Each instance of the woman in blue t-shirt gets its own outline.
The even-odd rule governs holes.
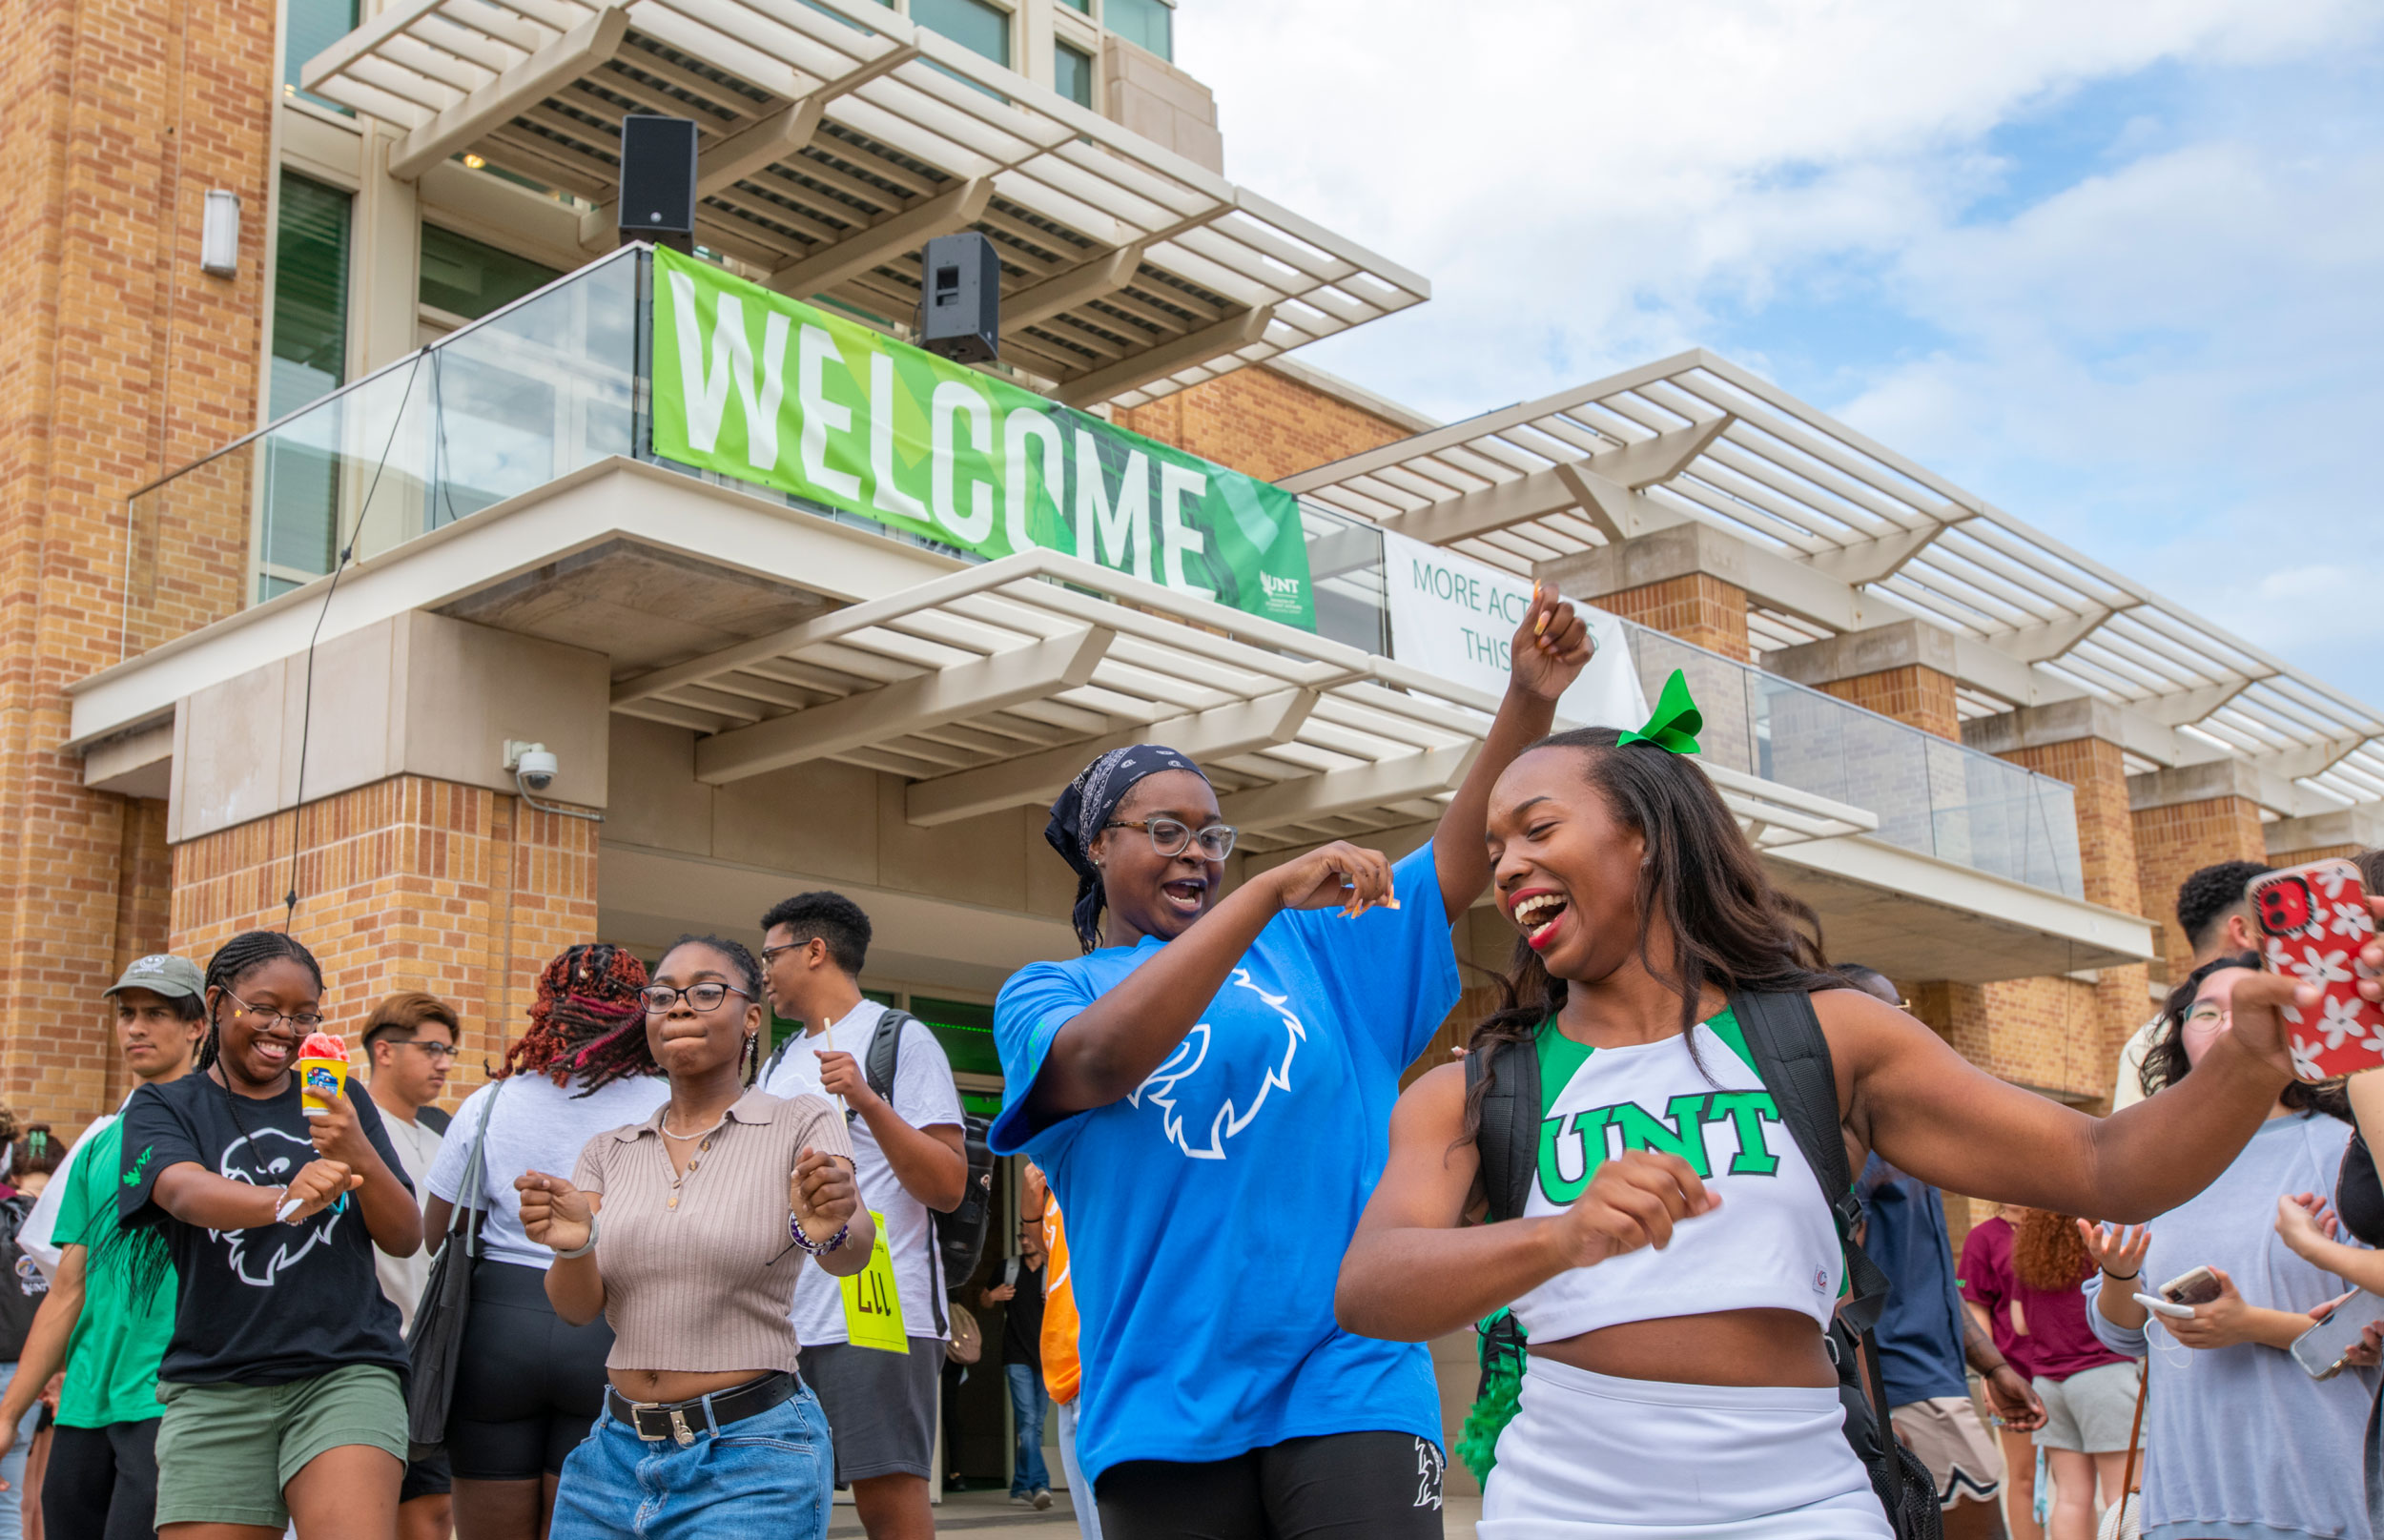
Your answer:
[[[1480,754],[1428,843],[1400,862],[1336,841],[1220,892],[1234,836],[1208,779],[1190,759],[1154,744],[1110,751],[1086,768],[1054,807],[1046,837],[1080,878],[1074,923],[1084,956],[1024,968],[1001,990],[995,1017],[1009,1096],[991,1140],[998,1152],[1031,1151],[1067,1212],[1084,1373],[1078,1449],[1112,1540],[1219,1534],[1436,1536],[1441,1532],[1438,1395],[1424,1348],[1352,1338],[1332,1322],[1330,1295],[1339,1258],[1385,1159],[1387,1124],[1401,1073],[1427,1046],[1459,995],[1449,927],[1488,882],[1483,835],[1487,793],[1501,770],[1551,722],[1556,699],[1589,661],[1587,625],[1552,594],[1536,593],[1512,642],[1511,685]]]

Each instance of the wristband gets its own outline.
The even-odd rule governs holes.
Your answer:
[[[2102,1268],[2105,1277],[2116,1282],[2128,1283],[2139,1280],[2142,1276],[2141,1269],[2134,1273],[2127,1275],[2119,1275],[2112,1273],[2107,1268]]]
[[[849,1239],[850,1223],[849,1220],[825,1242],[814,1243],[805,1234],[798,1221],[791,1212],[788,1222],[789,1232],[793,1243],[814,1257],[825,1255],[841,1248]]]
[[[555,1256],[557,1261],[573,1260],[586,1256],[595,1249],[598,1237],[599,1216],[592,1214],[589,1222],[589,1232],[586,1242],[578,1249],[566,1251],[556,1250]]]

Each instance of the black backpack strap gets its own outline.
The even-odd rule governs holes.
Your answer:
[[[1730,1005],[1759,1075],[1816,1177],[1831,1211],[1845,1260],[1849,1292],[1838,1315],[1850,1335],[1859,1337],[1878,1445],[1888,1480],[1890,1514],[1901,1511],[1906,1473],[1896,1450],[1875,1327],[1886,1303],[1890,1280],[1854,1239],[1863,1213],[1846,1157],[1832,1057],[1809,994],[1749,993],[1733,996]]]
[[[1468,1096],[1487,1081],[1480,1104],[1480,1120],[1475,1139],[1490,1218],[1494,1222],[1522,1216],[1536,1165],[1542,1115],[1542,1091],[1536,1042],[1501,1041],[1469,1054],[1464,1061]]]
[[[863,1064],[865,1079],[877,1096],[891,1104],[899,1054],[900,1039],[906,1024],[915,1021],[915,1017],[898,1008],[887,1007],[882,1013],[867,1049]]]

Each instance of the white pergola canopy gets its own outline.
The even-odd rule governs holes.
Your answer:
[[[1134,405],[1424,300],[1429,286],[1420,278],[903,17],[861,0],[403,0],[305,64],[302,88],[400,129],[388,170],[407,179],[460,153],[600,204],[583,222],[583,242],[599,251],[613,244],[621,118],[635,112],[690,117],[699,125],[698,240],[756,269],[771,286],[804,298],[817,295],[889,320],[912,317],[919,299],[918,248],[932,236],[975,229],[992,238],[1003,262],[1003,357],[1068,403]]]
[[[888,597],[853,606],[728,649],[616,683],[614,711],[697,729],[696,778],[720,785],[813,759],[832,759],[906,776],[909,821],[931,826],[1052,800],[1095,754],[1114,747],[1156,739],[1196,757],[1217,784],[1224,817],[1259,851],[1343,838],[1434,818],[1472,764],[1497,703],[1478,692],[1284,626],[1235,616],[1231,637],[1216,633],[1217,606],[1051,551],[1034,551],[974,567]],[[1730,808],[1766,846],[1866,832],[1879,827],[1872,813],[1719,767],[1706,766]]]
[[[1966,716],[2087,695],[2122,708],[2130,751],[2155,765],[2240,758],[2260,770],[2279,812],[2307,813],[2384,797],[2384,719],[2377,711],[2080,553],[1709,352],[1696,350],[1572,389],[1469,420],[1289,479],[1284,485],[1330,508],[1514,570],[1686,522],[1705,523],[1745,542],[1756,645],[1775,648],[1917,616],[1954,634]]]

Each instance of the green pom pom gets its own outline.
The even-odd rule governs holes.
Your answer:
[[[1496,1462],[1495,1448],[1500,1436],[1519,1410],[1519,1395],[1525,1361],[1523,1334],[1507,1312],[1502,1311],[1481,1323],[1478,1354],[1483,1370],[1476,1397],[1451,1448],[1479,1483],[1486,1484]]]

